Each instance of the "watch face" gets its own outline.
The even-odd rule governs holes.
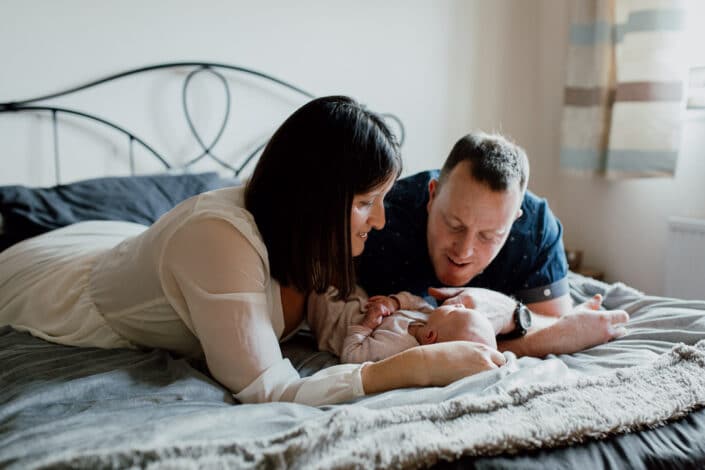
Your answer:
[[[519,309],[518,315],[519,313],[519,321],[520,325],[525,328],[529,328],[530,327],[532,323],[532,319],[530,310],[527,307],[523,306]]]

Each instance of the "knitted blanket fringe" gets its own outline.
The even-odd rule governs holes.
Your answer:
[[[561,446],[659,426],[705,405],[705,339],[692,346],[680,344],[648,365],[616,370],[605,375],[584,377],[571,382],[533,385],[490,396],[465,396],[436,404],[400,406],[381,410],[372,410],[359,405],[341,407],[319,419],[310,420],[284,433],[263,439],[191,442],[157,448],[128,448],[108,449],[76,455],[56,455],[38,464],[38,468],[67,466],[73,468],[124,468],[137,467],[153,469],[228,468],[308,468],[314,469],[371,468],[420,468],[445,460],[453,460],[463,456],[487,456]]]

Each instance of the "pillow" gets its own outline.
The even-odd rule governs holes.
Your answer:
[[[150,225],[162,215],[184,199],[206,191],[239,184],[235,178],[222,178],[215,172],[208,173],[172,175],[166,174],[139,176],[96,178],[48,188],[32,188],[20,185],[0,187],[0,219],[2,223],[0,234],[0,251],[15,243],[51,230],[86,220],[120,220]]]

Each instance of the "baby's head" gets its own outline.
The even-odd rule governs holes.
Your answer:
[[[493,348],[497,347],[494,328],[485,315],[461,305],[449,305],[436,308],[431,312],[425,325],[419,327],[415,336],[420,344],[429,344],[439,342],[463,340],[481,343]]]

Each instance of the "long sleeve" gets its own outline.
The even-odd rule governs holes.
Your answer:
[[[332,288],[323,294],[313,293],[308,296],[307,303],[307,322],[317,339],[318,349],[330,352],[338,356],[342,356],[343,344],[347,330],[349,326],[359,324],[364,318],[363,308],[367,301],[367,296],[361,288],[357,288],[350,297],[344,300],[335,300],[336,290]]]
[[[283,329],[279,288],[272,289],[273,280],[269,277],[267,259],[244,235],[228,221],[217,218],[208,218],[186,222],[170,239],[163,254],[162,271],[166,292],[200,342],[210,371],[217,380],[232,391],[237,399],[246,403],[277,401],[290,401],[312,405],[330,404],[349,400],[364,395],[359,365],[342,365],[328,368],[308,378],[301,378],[288,360],[283,358],[279,344],[279,336]]]
[[[430,314],[433,309],[433,307],[421,297],[417,296],[405,291],[403,291],[396,294],[389,296],[396,298],[400,306],[399,310],[408,310],[419,311],[425,313]]]
[[[384,359],[400,352],[419,345],[415,338],[408,331],[408,326],[413,320],[405,316],[402,311],[398,311],[389,317],[385,318],[380,325],[374,330],[362,325],[350,325],[347,330],[347,334],[344,341],[341,360],[346,363],[363,363],[367,361],[378,361]]]
[[[361,325],[364,315],[363,309],[368,299],[362,288],[357,288],[351,296],[344,300],[335,300],[336,291],[332,288],[324,294],[309,294],[307,305],[307,320],[317,339],[319,349],[331,352],[339,356],[344,363],[362,363],[368,361],[377,361],[420,344],[408,332],[408,324],[411,320],[398,312],[383,320],[380,326],[374,330]],[[426,301],[407,292],[401,292],[395,295],[402,309],[429,312],[433,309]]]

